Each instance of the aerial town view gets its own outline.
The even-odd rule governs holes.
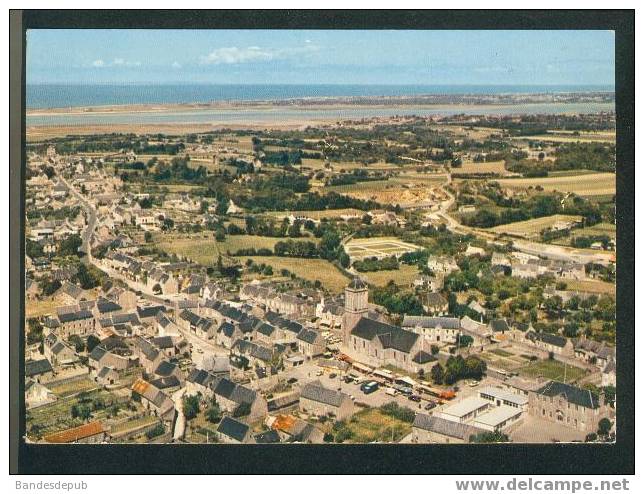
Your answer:
[[[614,442],[616,435],[616,131],[613,40],[611,32],[457,32],[243,31],[145,32],[38,30],[27,32],[24,394],[28,443],[116,443],[287,444],[387,443],[422,444]]]

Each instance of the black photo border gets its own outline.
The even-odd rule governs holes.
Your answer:
[[[634,308],[635,304],[634,139],[635,109],[634,14],[632,10],[299,10],[18,10],[10,12],[10,286],[9,346],[10,350],[10,474],[441,474],[549,474],[626,475],[635,473],[635,461]],[[37,445],[25,443],[24,372],[24,251],[25,73],[26,30],[39,28],[200,29],[475,29],[614,30],[616,55],[617,171],[617,376],[617,441],[613,444],[395,445],[388,444],[368,445]]]

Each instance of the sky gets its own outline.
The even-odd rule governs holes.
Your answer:
[[[69,84],[205,84],[346,84],[509,85],[614,85],[614,33],[610,31],[416,31],[268,30],[80,30],[30,30],[27,34],[27,83],[32,84],[54,83]]]

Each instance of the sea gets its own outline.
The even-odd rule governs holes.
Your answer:
[[[581,92],[613,92],[614,86],[592,85],[495,85],[300,85],[296,84],[274,85],[209,85],[205,84],[183,85],[153,85],[149,84],[125,85],[84,85],[28,84],[26,88],[26,106],[28,110],[60,108],[142,104],[147,105],[181,104],[265,100],[278,100],[298,98],[374,96],[405,96],[439,94],[511,94]],[[614,103],[536,103],[523,110],[514,107],[500,106],[483,112],[475,107],[458,108],[453,105],[428,109],[408,107],[404,109],[386,108],[301,109],[276,107],[274,111],[215,108],[202,110],[162,112],[155,113],[123,112],[116,114],[67,114],[29,115],[26,123],[31,126],[48,125],[60,125],[138,123],[177,123],[238,122],[243,120],[260,121],[271,119],[305,118],[316,119],[340,118],[345,119],[412,114],[422,116],[462,113],[492,113],[501,114],[521,112],[542,113],[583,113],[614,110]]]

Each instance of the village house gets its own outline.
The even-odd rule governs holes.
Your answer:
[[[217,430],[217,434],[221,442],[232,444],[251,444],[255,442],[254,436],[252,434],[252,429],[247,424],[229,416],[224,416],[218,425]]]
[[[405,315],[402,322],[402,327],[419,335],[423,335],[426,340],[430,342],[455,344],[461,332],[461,325],[458,318],[448,317],[409,316]]]
[[[255,391],[242,385],[236,383],[226,378],[221,378],[217,383],[213,390],[213,395],[221,410],[230,413],[245,416],[250,423],[265,416],[268,412],[266,400]]]
[[[282,442],[294,443],[317,444],[322,444],[324,441],[324,432],[320,429],[309,423],[292,415],[269,416],[265,424],[272,429],[278,432]]]
[[[602,404],[601,397],[594,396],[590,390],[580,388],[557,381],[550,381],[541,388],[529,394],[529,413],[544,420],[573,428],[585,434],[596,431],[600,420],[608,415],[606,406]]]
[[[39,383],[49,382],[54,376],[54,371],[49,360],[45,359],[33,360],[27,360],[25,363],[25,378],[29,378]]]
[[[61,339],[54,333],[51,333],[44,339],[43,344],[44,356],[50,361],[53,367],[57,367],[76,363],[79,359],[72,347]]]
[[[103,367],[111,367],[117,370],[125,370],[139,365],[139,360],[137,356],[133,354],[130,348],[124,341],[117,337],[109,337],[94,348],[89,356],[88,363],[89,367],[96,373]]]
[[[328,298],[322,297],[316,306],[315,311],[315,316],[319,325],[331,329],[341,329],[344,310],[344,300],[341,298]]]
[[[133,396],[138,396],[143,406],[153,414],[161,419],[167,424],[173,424],[176,412],[173,401],[162,391],[152,384],[140,378],[133,383],[132,388]]]
[[[50,389],[43,385],[32,379],[27,379],[25,383],[25,405],[27,409],[41,406],[56,401],[58,398]]]
[[[305,384],[301,391],[299,408],[301,412],[315,416],[328,416],[336,418],[338,420],[347,420],[354,412],[354,405],[349,395],[344,393],[323,387],[319,380]]]
[[[615,348],[608,345],[604,342],[598,342],[582,336],[574,341],[574,354],[576,358],[585,362],[597,365],[599,368],[603,368],[610,362],[615,360]]]
[[[57,310],[57,315],[59,336],[66,340],[72,335],[77,335],[84,336],[94,332],[96,325],[96,320],[93,313],[89,310],[85,309],[82,310],[77,307],[62,307]]]
[[[413,280],[412,287],[420,289],[425,289],[431,292],[437,292],[443,289],[444,283],[444,277],[441,273],[434,276],[430,275],[420,274]]]
[[[324,353],[326,349],[326,342],[322,334],[317,331],[312,329],[304,328],[297,336],[298,351],[308,359],[311,359]]]
[[[417,413],[412,426],[412,443],[429,443],[458,444],[469,443],[471,437],[484,432],[484,431],[471,425],[452,421],[433,415],[427,415],[423,413]]]
[[[445,256],[430,256],[427,262],[427,267],[431,270],[434,275],[440,274],[447,275],[451,273],[460,269],[457,264],[453,257]]]
[[[571,340],[565,337],[556,334],[552,334],[539,331],[527,331],[524,335],[524,342],[541,350],[547,352],[552,352],[553,354],[568,357],[574,357],[574,346]]]

